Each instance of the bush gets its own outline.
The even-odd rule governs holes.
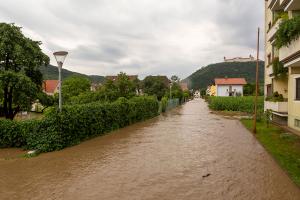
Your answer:
[[[163,97],[161,100],[161,105],[162,109],[161,110],[162,112],[166,112],[168,104],[168,98],[167,97]]]
[[[158,103],[156,99],[151,97],[135,97],[129,100],[124,98],[120,98],[116,101],[112,103],[101,103],[97,102],[84,105],[71,105],[63,107],[63,109],[61,113],[54,109],[49,110],[45,118],[41,120],[37,121],[20,122],[4,120],[0,120],[0,130],[1,128],[0,143],[0,147],[18,147],[22,146],[28,149],[35,149],[44,152],[59,150],[65,147],[77,144],[82,141],[94,136],[103,134],[122,127],[157,116],[158,114]]]
[[[285,20],[281,23],[277,32],[276,33],[276,37],[275,44],[278,49],[279,49],[284,46],[287,46],[291,44],[291,42],[295,41],[300,35],[300,16],[298,16],[291,19]]]
[[[254,98],[253,96],[241,97],[216,97],[210,96],[212,97],[208,97],[209,108],[219,111],[238,111],[242,112],[253,113],[254,109]],[[262,97],[258,97],[258,112],[262,112],[263,110],[264,102],[264,98]]]

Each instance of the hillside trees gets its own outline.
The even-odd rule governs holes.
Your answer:
[[[21,27],[16,26],[13,24],[0,23],[0,88],[2,96],[0,103],[4,114],[7,119],[13,119],[18,112],[22,110],[28,110],[32,102],[36,99],[37,95],[42,89],[42,75],[39,70],[39,66],[45,65],[49,63],[49,58],[40,49],[41,42],[32,40],[24,36],[21,31]]]

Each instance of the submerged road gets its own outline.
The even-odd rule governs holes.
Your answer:
[[[88,199],[115,200],[203,200],[227,199],[254,200],[287,200],[300,199],[300,190],[279,167],[276,163],[250,133],[241,125],[239,121],[227,119],[210,113],[205,102],[199,99],[188,103],[154,119],[144,122],[116,131],[111,134],[93,139],[62,151],[43,154],[31,159],[12,157],[19,150],[0,150],[0,199],[43,200],[47,199],[82,200]]]

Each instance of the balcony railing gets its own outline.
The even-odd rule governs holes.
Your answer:
[[[292,41],[290,45],[281,47],[279,50],[279,60],[284,63],[285,68],[286,67],[295,65],[296,66],[300,66],[300,36],[297,40],[293,41]]]
[[[264,105],[264,109],[265,111],[268,110],[273,110],[271,111],[284,114],[288,113],[288,102],[279,102],[265,101]]]

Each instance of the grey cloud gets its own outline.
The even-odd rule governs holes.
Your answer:
[[[0,4],[0,21],[15,22],[41,37],[45,51],[50,57],[53,50],[64,49],[70,51],[67,61],[69,65],[68,69],[90,74],[114,74],[122,71],[139,74],[143,76],[151,74],[164,74],[168,75],[177,74],[183,78],[191,73],[201,66],[214,62],[221,61],[223,56],[246,56],[255,51],[255,33],[257,26],[262,26],[263,20],[264,1],[258,0],[245,1],[241,0],[134,0],[88,0],[62,0],[58,1],[40,0],[10,0],[4,4]]]

